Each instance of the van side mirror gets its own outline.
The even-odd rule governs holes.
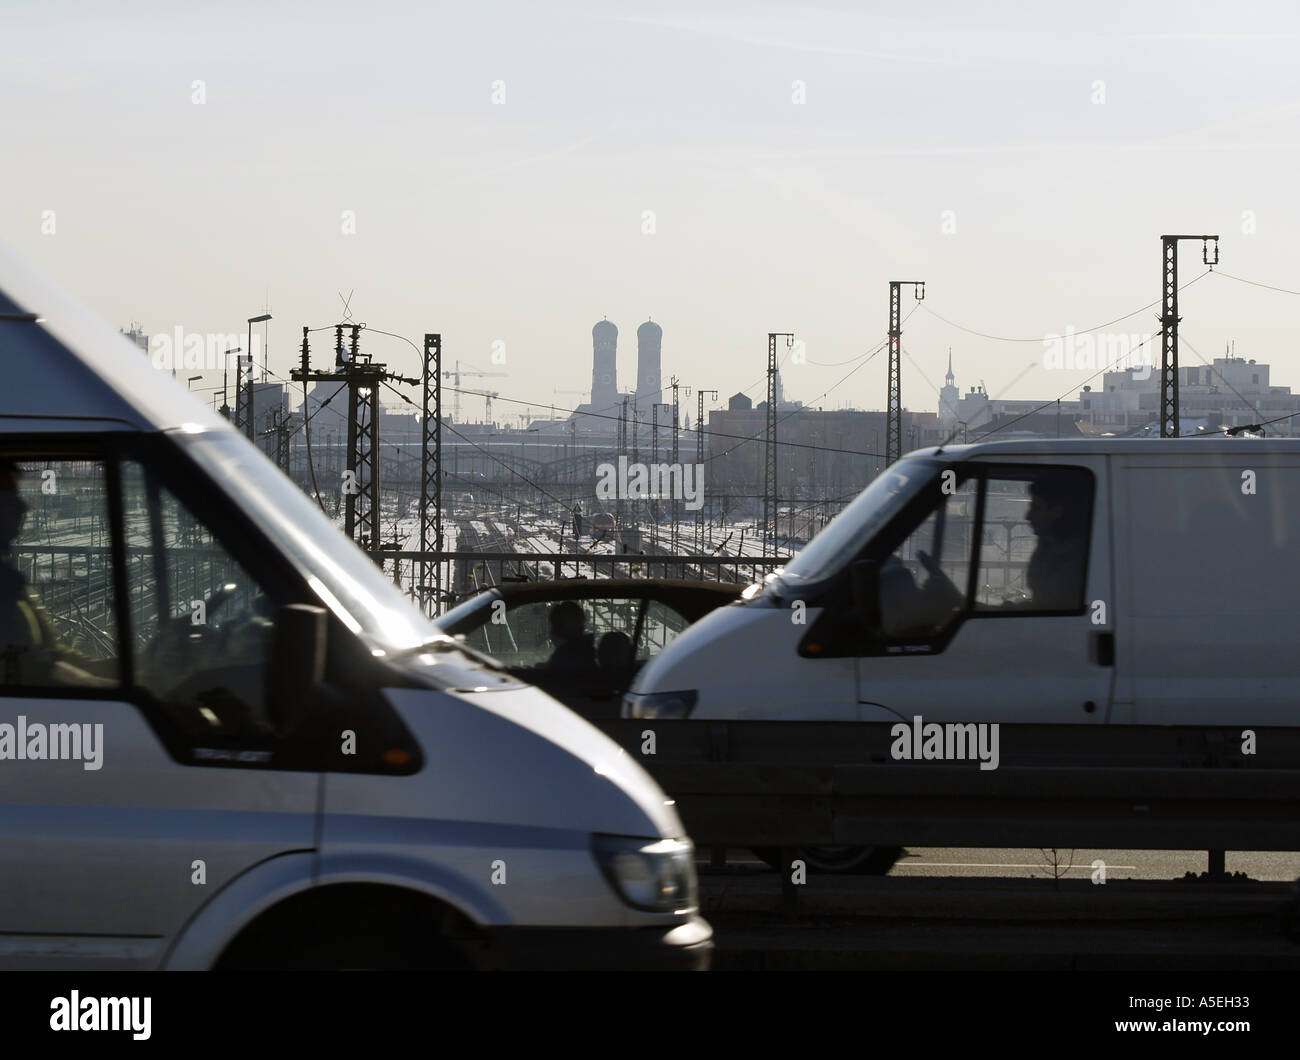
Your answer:
[[[326,653],[327,611],[322,607],[304,604],[291,604],[282,607],[277,611],[272,653],[267,685],[266,713],[280,736],[287,735],[301,723],[310,708],[313,689],[323,681]]]
[[[863,631],[869,639],[879,636],[881,626],[880,599],[878,569],[874,562],[864,560],[853,563],[850,568],[850,580],[854,610]]]

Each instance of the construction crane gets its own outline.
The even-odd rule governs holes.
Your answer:
[[[486,408],[486,421],[489,425],[492,424],[492,400],[500,396],[498,392],[483,390],[468,389],[463,391],[464,393],[484,397]]]
[[[453,420],[460,422],[461,377],[505,377],[507,372],[483,371],[472,369],[461,370],[459,360],[457,360],[455,369],[442,372],[444,378],[452,380],[455,392],[453,403]],[[486,396],[484,391],[464,391],[481,396]],[[490,422],[490,400],[488,417]],[[499,396],[494,393],[493,397]]]
[[[560,394],[578,396],[584,400],[580,403],[585,403],[589,391],[579,390],[569,390],[558,388],[553,388],[553,394]],[[551,404],[551,417],[553,421],[555,417],[555,405]]]

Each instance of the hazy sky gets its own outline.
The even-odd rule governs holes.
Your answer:
[[[905,325],[904,405],[933,411],[951,345],[962,390],[983,379],[996,397],[1071,397],[1088,373],[1043,370],[1043,342],[994,342],[951,328],[926,310],[984,333],[1029,338],[1102,323],[1160,297],[1160,233],[1220,233],[1223,271],[1299,291],[1300,11],[1293,4],[1125,3],[722,5],[601,2],[324,4],[4,3],[0,22],[0,234],[119,328],[139,319],[146,331],[241,332],[269,295],[271,367],[286,375],[304,325],[333,324],[349,291],[354,319],[413,338],[440,330],[448,360],[490,369],[492,342],[505,342],[507,376],[489,382],[504,397],[565,406],[590,386],[591,325],[605,315],[620,327],[619,386],[635,387],[635,327],[649,316],[664,327],[663,371],[690,386],[761,395],[768,330],[796,332],[810,363],[784,369],[786,396],[828,406],[883,407],[886,379],[883,353],[836,387],[860,356],[886,337],[889,279],[925,279],[928,299]],[[1211,276],[1183,295],[1183,336],[1208,359],[1235,338],[1237,354],[1272,362],[1274,382],[1300,389],[1300,350],[1293,336],[1300,299]],[[368,349],[411,375],[419,359],[403,342],[370,335]],[[1110,330],[1143,334],[1156,330],[1153,309]],[[1201,273],[1199,242],[1181,251],[1182,279]],[[497,402],[496,418],[523,408]]]

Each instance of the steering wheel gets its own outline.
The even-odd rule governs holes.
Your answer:
[[[194,624],[191,615],[184,614],[172,617],[161,624],[158,634],[146,647],[142,655],[142,664],[147,673],[162,674],[182,664],[187,656],[193,656],[207,642],[227,632],[214,630],[210,624],[214,613],[237,594],[239,587],[237,583],[227,582],[206,598],[203,605],[204,623]]]
[[[950,603],[954,609],[959,608],[964,600],[964,594],[952,581],[942,569],[941,565],[937,562],[925,551],[918,551],[917,555],[928,576],[922,590],[926,595],[945,603]]]
[[[207,618],[210,622],[214,612],[220,609],[225,603],[234,598],[239,589],[238,584],[233,582],[226,582],[204,601],[204,610]]]

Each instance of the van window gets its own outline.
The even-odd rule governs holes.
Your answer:
[[[948,493],[941,493],[936,505],[879,567],[881,629],[887,638],[914,641],[937,636],[965,611],[973,549],[979,479],[969,479]]]
[[[1077,611],[1083,607],[1091,518],[1093,485],[1091,474],[1083,469],[1010,470],[1000,468],[990,472],[987,482],[974,612],[1048,612]]]
[[[0,458],[0,682],[7,686],[111,688],[119,683],[118,646],[107,479],[103,462],[77,459],[17,460]]]
[[[407,650],[439,636],[438,631],[369,557],[353,546],[330,524],[317,505],[245,440],[225,430],[173,436],[224,492],[273,537],[323,601],[347,627],[388,652]],[[434,656],[436,666],[442,666],[456,656]]]
[[[623,640],[629,648],[635,637],[642,601],[636,598],[599,598],[568,601],[531,601],[520,604],[501,614],[501,621],[489,620],[465,635],[469,646],[494,657],[507,667],[540,667],[562,669],[596,669],[599,645],[610,634],[619,634],[610,643]],[[581,612],[581,629],[574,628],[568,643],[556,640],[551,617],[553,611],[561,605],[572,614],[575,607]]]
[[[934,502],[889,530],[881,549],[897,543],[876,568],[881,642],[868,653],[939,649],[965,619],[1012,615],[1080,613],[1084,605],[1094,482],[1087,469],[1023,465],[967,465],[957,471],[968,476],[946,493],[939,478]]]
[[[192,746],[264,746],[275,737],[263,703],[274,630],[274,606],[261,587],[213,534],[179,499],[134,462],[122,464],[122,491],[135,683],[154,698]]]
[[[890,467],[874,480],[862,494],[824,528],[782,569],[781,578],[789,586],[820,581],[841,571],[858,556],[877,531],[928,484],[933,482],[939,465],[931,461],[915,459],[900,462]]]
[[[690,624],[689,620],[675,609],[659,601],[651,600],[647,602],[640,637],[637,644],[635,656],[638,663],[646,661],[656,656],[681,632]]]
[[[549,656],[551,650],[548,631],[546,605],[538,603],[526,604],[508,611],[504,610],[503,601],[496,600],[488,610],[488,616],[482,624],[465,633],[465,643],[476,650],[492,656],[508,667],[533,666],[543,663]]]

